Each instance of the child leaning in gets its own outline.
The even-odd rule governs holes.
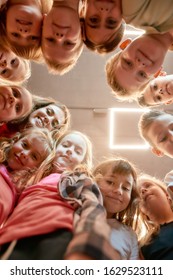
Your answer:
[[[173,135],[173,115],[170,113],[165,112],[161,110],[152,109],[147,112],[142,114],[139,121],[138,125],[140,134],[142,138],[148,142],[151,147],[152,152],[156,155],[160,157],[164,156],[165,155],[171,158],[173,158],[173,141],[172,143]]]
[[[38,172],[41,167],[42,162],[46,159],[53,150],[54,146],[54,141],[48,130],[44,129],[31,128],[20,134],[14,138],[1,138],[0,143],[0,162],[2,163],[0,166],[0,178],[1,182],[0,195],[0,225],[4,222],[12,211],[15,205],[18,196],[26,186],[34,180],[34,175]]]
[[[106,229],[104,221],[104,215],[100,216],[101,206],[98,200],[98,205],[93,208],[94,204],[94,200],[89,203],[89,194],[88,197],[88,201],[81,196],[84,205],[83,211],[79,212],[81,216],[79,219],[78,224],[79,224],[84,215],[86,220],[83,227],[84,232],[88,228],[93,228],[108,239],[111,245],[119,255],[119,259],[138,259],[138,246],[137,237],[133,229],[135,229],[135,222],[134,218],[136,211],[135,203],[136,203],[137,194],[136,187],[137,173],[136,169],[132,163],[125,159],[119,158],[113,158],[104,161],[97,165],[92,173],[93,179],[97,184],[103,196],[103,204],[105,208],[107,216],[107,224],[111,227],[111,231]],[[71,259],[80,258],[80,254],[83,253],[82,250],[81,239],[78,243],[78,234],[75,237],[75,243],[72,239],[66,254],[67,259]],[[101,255],[90,252],[90,257],[94,257],[96,259],[100,259]],[[104,240],[101,239],[96,241],[98,249],[99,247],[104,250],[102,243],[97,243]],[[84,180],[84,185],[89,180],[87,176]],[[100,220],[99,229],[97,228],[98,220]],[[93,243],[88,239],[88,245]],[[81,186],[82,177],[79,181]],[[68,193],[71,198],[71,193],[69,194],[70,188]],[[61,194],[66,194],[65,192],[61,192]],[[79,188],[78,184],[75,186]],[[68,194],[66,198],[68,200]],[[93,210],[89,210],[90,207]],[[95,209],[95,215],[93,214]]]
[[[173,245],[172,241],[173,231],[173,202],[168,192],[165,184],[160,180],[146,174],[142,174],[142,175],[138,177],[137,183],[137,187],[139,194],[139,213],[137,218],[138,224],[137,229],[139,238],[140,252],[141,259],[152,260],[173,260]]]

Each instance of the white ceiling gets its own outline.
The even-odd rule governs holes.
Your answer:
[[[32,66],[32,77],[29,79],[28,86],[34,94],[42,95],[47,97],[50,96],[65,104],[70,110],[72,118],[72,129],[78,130],[87,134],[93,142],[94,150],[94,162],[96,163],[106,157],[119,155],[127,158],[137,165],[137,167],[143,171],[162,179],[168,171],[172,169],[173,163],[172,165],[173,160],[167,157],[159,158],[152,154],[150,150],[113,150],[109,149],[109,114],[107,109],[112,107],[119,108],[139,108],[136,103],[122,102],[117,101],[115,97],[111,94],[111,90],[106,83],[106,80],[104,68],[106,61],[112,54],[101,56],[90,51],[85,48],[75,67],[68,73],[62,76],[58,76],[49,74],[46,66],[33,63]],[[118,143],[132,143],[132,141],[141,141],[138,133],[137,126],[139,115],[138,113],[135,117],[130,117],[129,113],[121,115],[118,120],[118,126],[116,132],[119,138],[117,138]],[[173,55],[170,51],[167,55],[163,66],[167,73],[171,75],[172,64],[169,62],[173,59]],[[169,105],[164,108],[171,110],[173,105]],[[93,109],[104,109],[102,110],[95,110]]]

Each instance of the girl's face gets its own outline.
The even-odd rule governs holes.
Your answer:
[[[65,123],[65,116],[63,110],[55,105],[48,105],[48,106],[38,109],[31,113],[30,117],[29,118],[29,124],[33,125],[31,126],[33,127],[46,128],[49,130],[51,130],[57,128],[61,125]]]
[[[110,37],[112,40],[112,35],[115,34],[116,30],[120,27],[122,19],[121,11],[120,2],[119,0],[112,0],[114,1],[106,0],[87,0],[85,5],[86,5],[84,10],[85,26],[85,30],[87,38],[94,43],[99,44],[109,41]]]
[[[54,7],[47,16],[45,16],[43,24],[42,43],[42,47],[44,55],[47,59],[58,61],[60,63],[66,63],[72,60],[74,56],[76,48],[78,47],[82,40],[81,35],[81,29],[79,17],[78,12],[73,9],[69,7],[59,6],[61,7]]]
[[[38,134],[34,133],[30,134],[32,135],[27,135],[27,136],[20,139],[14,144],[9,152],[8,158],[7,161],[9,167],[13,170],[23,170],[28,168],[32,168],[39,167],[39,166],[42,162],[48,155],[48,153],[45,148],[45,144],[42,139],[39,139]]]
[[[85,141],[83,137],[77,134],[73,133],[70,134],[65,136],[61,141],[57,147],[56,154],[56,160],[55,158],[56,163],[60,165],[62,167],[64,167],[72,170],[75,166],[83,162],[87,152],[87,146]]]
[[[31,111],[32,107],[32,97],[30,93],[24,88],[18,87],[0,86],[0,121],[3,122],[7,122],[21,118]]]
[[[22,59],[18,57],[11,51],[4,50],[4,49],[0,47],[0,78],[5,79],[12,81],[16,81],[20,80],[25,72],[25,65]]]
[[[148,216],[151,220],[155,220],[155,217],[164,215],[164,214],[166,207],[169,207],[170,210],[170,204],[168,199],[169,195],[159,186],[154,182],[150,180],[147,180],[143,179],[138,181],[138,187],[140,198],[140,208],[143,213]]]
[[[113,175],[111,171],[107,171],[103,178],[99,179],[98,183],[103,196],[104,201],[104,205],[107,211],[107,217],[110,218],[116,213],[120,212],[124,210],[128,207],[131,197],[132,188],[134,181],[134,180],[131,174],[127,175],[122,175],[114,173]]]
[[[41,12],[37,6],[28,5],[20,4],[14,4],[9,7],[7,11],[6,24],[7,37],[11,43],[15,43],[24,47],[29,46],[39,45],[41,38],[41,30],[43,17],[41,13]]]
[[[167,75],[165,76],[160,76],[152,80],[146,88],[144,94],[145,99],[146,103],[151,104],[169,104],[173,102],[173,75]]]

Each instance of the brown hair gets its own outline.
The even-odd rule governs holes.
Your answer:
[[[99,180],[104,177],[108,170],[111,170],[112,174],[123,175],[127,175],[131,174],[134,180],[132,188],[131,199],[127,209],[126,209],[120,213],[115,213],[115,218],[119,220],[121,222],[132,227],[133,228],[135,228],[134,217],[136,210],[135,203],[137,196],[136,186],[137,176],[137,168],[129,161],[123,158],[119,158],[118,157],[114,158],[108,159],[99,164],[94,168],[93,175],[95,179],[99,186]]]

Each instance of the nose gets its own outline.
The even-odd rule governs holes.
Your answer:
[[[27,155],[25,151],[21,151],[21,155],[20,153],[21,159],[26,159],[27,157]]]
[[[160,95],[161,94],[163,94],[163,89],[161,87],[159,90]]]
[[[19,31],[24,34],[28,33],[29,29],[29,27],[27,26],[22,26],[22,25],[18,27],[18,31]]]
[[[66,152],[66,153],[68,156],[72,155],[72,149],[68,148]]]
[[[121,185],[116,186],[113,190],[113,192],[118,193],[120,195],[122,195],[122,189]]]
[[[15,97],[12,95],[10,95],[8,99],[9,104],[12,105],[13,105],[15,101]]]
[[[106,1],[103,1],[98,3],[98,8],[100,12],[109,12],[111,8],[111,3],[110,3]]]
[[[6,67],[7,65],[7,61],[5,60],[1,61],[0,62],[0,67]]]
[[[137,59],[136,57],[136,62],[138,66],[142,67],[146,67],[147,65],[147,61],[142,59],[138,57]]]
[[[45,124],[49,124],[49,118],[46,116],[44,116],[44,122]]]

